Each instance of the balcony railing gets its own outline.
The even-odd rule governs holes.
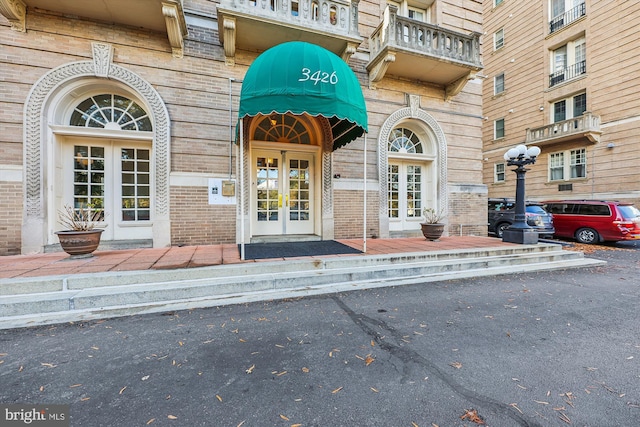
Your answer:
[[[550,21],[550,34],[561,29],[580,18],[586,15],[586,6],[584,2],[574,7],[568,11],[562,14],[557,16]]]
[[[567,67],[562,70],[557,71],[549,75],[549,87],[552,87],[565,81],[567,81],[586,73],[586,59],[573,65]]]
[[[297,40],[315,43],[332,51],[347,60],[362,40],[358,32],[358,2],[346,0],[221,0],[217,10],[221,37],[224,47],[227,64],[233,64],[236,48],[255,51],[263,51],[277,44],[291,40]]]
[[[219,7],[261,18],[266,18],[283,23],[311,29],[316,29],[348,35],[358,36],[358,23],[357,16],[352,16],[350,1],[317,0],[222,0]]]
[[[599,141],[601,133],[600,126],[600,117],[586,111],[583,115],[566,120],[540,127],[526,130],[526,143],[536,144],[540,145],[556,143],[565,141],[579,137],[585,137],[592,143]]]
[[[406,17],[397,15],[397,7],[387,6],[383,23],[374,31],[370,38],[371,57],[375,57],[384,47],[397,47],[412,50],[416,52],[464,63],[474,67],[482,67],[479,49],[479,34],[468,35],[445,29],[433,24],[425,23]]]

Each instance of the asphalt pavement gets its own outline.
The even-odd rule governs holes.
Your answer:
[[[338,294],[22,329],[0,331],[0,403],[70,404],[70,426],[284,426],[442,427],[457,426],[638,426],[640,418],[640,249],[636,242],[619,244],[587,248],[586,256],[609,261],[602,267],[508,275],[383,288]]]

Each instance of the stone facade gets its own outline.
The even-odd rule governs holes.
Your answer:
[[[640,70],[640,63],[636,58],[638,34],[635,30],[640,22],[640,4],[636,2],[604,2],[589,0],[578,2],[559,2],[548,0],[527,4],[526,11],[518,2],[505,0],[496,6],[494,0],[485,0],[484,5],[484,73],[486,77],[483,93],[483,112],[484,180],[488,187],[490,197],[513,197],[515,193],[515,174],[506,167],[504,180],[496,178],[496,167],[503,168],[503,155],[509,148],[522,143],[539,146],[542,151],[536,163],[528,168],[526,179],[526,196],[533,200],[558,199],[588,199],[619,200],[640,203],[640,190],[636,184],[640,179],[637,172],[640,159],[633,148],[640,128],[640,98],[635,80]],[[495,138],[495,122],[504,119],[504,136]],[[504,90],[496,92],[495,78],[504,75]],[[561,7],[553,12],[554,4]],[[500,47],[495,46],[496,36]]]
[[[181,49],[179,36],[154,31],[74,17],[64,13],[26,7],[25,31],[12,19],[0,16],[0,81],[0,127],[0,255],[40,252],[57,243],[53,232],[59,229],[55,214],[61,203],[69,198],[71,183],[62,188],[65,174],[64,146],[94,141],[117,150],[128,145],[151,149],[152,224],[139,235],[155,246],[230,243],[239,242],[239,211],[236,205],[209,205],[208,178],[238,179],[240,148],[235,142],[238,103],[243,75],[259,53],[242,50],[235,52],[234,65],[227,64],[216,17],[217,2],[205,0],[186,0],[182,2],[187,31]],[[414,121],[431,134],[437,170],[427,202],[447,207],[448,234],[486,234],[485,188],[477,185],[482,181],[481,110],[482,85],[476,80],[469,81],[458,94],[448,99],[443,86],[388,76],[377,82],[374,89],[369,83],[367,38],[379,24],[385,5],[382,1],[360,1],[358,10],[359,34],[364,38],[348,62],[361,84],[368,111],[369,129],[367,136],[367,236],[389,237],[388,199],[386,178],[387,142],[379,138],[396,126]],[[333,196],[322,201],[331,210],[320,210],[324,229],[316,233],[322,238],[354,238],[362,236],[364,136],[323,157],[322,170],[331,174],[322,178],[322,192]],[[89,134],[70,128],[67,121],[75,105],[86,96],[103,93],[115,93],[138,102],[153,119],[153,131],[143,134],[125,133],[104,128]],[[464,2],[436,0],[430,10],[432,23],[463,32],[478,32],[482,29],[481,1]],[[127,227],[108,226],[113,241],[127,240]],[[109,196],[115,201],[118,184]]]

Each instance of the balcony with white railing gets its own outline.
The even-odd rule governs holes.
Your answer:
[[[465,34],[438,26],[398,15],[396,5],[387,5],[381,22],[369,39],[370,61],[367,66],[372,84],[382,80],[385,74],[407,79],[432,83],[446,87],[448,96],[453,96],[461,90],[465,82],[483,67],[480,55],[480,33]]]
[[[583,115],[566,120],[535,128],[530,128],[526,129],[526,135],[525,144],[533,144],[541,146],[582,139],[588,143],[596,143],[600,141],[600,137],[602,133],[600,126],[600,117],[586,111]]]
[[[351,1],[345,0],[222,0],[217,8],[220,37],[224,47],[226,64],[234,65],[236,49],[261,52],[271,47],[284,42],[294,40],[310,42],[326,48],[346,60],[353,54],[362,40],[358,32],[358,0]]]

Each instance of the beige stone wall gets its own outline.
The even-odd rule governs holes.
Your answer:
[[[527,197],[541,200],[554,198],[575,199],[590,198],[623,200],[636,202],[640,200],[639,174],[640,156],[635,148],[637,136],[640,131],[640,97],[637,81],[640,70],[637,27],[640,23],[640,2],[606,2],[586,0],[586,16],[549,36],[549,23],[548,1],[530,2],[524,14],[517,2],[506,1],[495,9],[492,0],[486,0],[484,4],[485,34],[483,43],[486,80],[483,89],[484,122],[482,131],[484,150],[484,181],[488,186],[490,197],[513,197],[515,193],[515,174],[507,168],[507,183],[494,183],[494,163],[503,162],[502,156],[507,149],[524,141],[526,129],[547,125],[553,122],[553,103],[586,90],[588,111],[601,118],[601,142],[593,143],[581,137],[541,146],[542,154],[526,175]],[[549,75],[551,71],[551,51],[571,40],[583,36],[586,40],[586,74],[575,79],[549,88]],[[587,148],[587,177],[562,181],[549,181],[549,153]],[[501,117],[505,118],[505,139],[493,140],[493,121]],[[493,77],[504,71],[506,92],[494,97]],[[505,29],[505,48],[493,52],[493,35],[500,27]],[[572,184],[572,191],[559,191],[559,184]]]
[[[237,51],[235,67],[224,65],[224,54],[215,29],[190,26],[182,58],[173,58],[166,35],[83,20],[31,8],[27,17],[27,31],[23,33],[11,30],[8,22],[0,16],[0,112],[0,168],[23,165],[24,107],[30,90],[39,79],[54,68],[67,63],[92,60],[91,42],[106,42],[114,47],[113,62],[139,75],[155,88],[166,105],[171,122],[171,172],[217,176],[235,175],[237,147],[232,144],[231,125],[235,124],[240,88],[238,83],[229,84],[229,78],[241,80],[257,53]],[[421,108],[436,119],[445,133],[448,153],[448,182],[457,184],[476,184],[482,181],[481,144],[481,84],[471,83],[456,97],[445,102],[443,89],[423,83],[385,79],[374,90],[368,88],[368,76],[365,68],[368,58],[366,38],[379,23],[385,2],[363,0],[359,5],[360,32],[365,41],[349,63],[361,83],[369,112],[368,157],[368,179],[375,183],[378,178],[378,138],[380,129],[387,117],[399,109],[407,107],[407,94],[419,95]],[[184,180],[170,186],[171,244],[233,243],[236,237],[235,207],[208,206],[206,187],[201,185],[185,186]],[[22,182],[2,181],[0,185],[2,200],[0,223],[0,254],[18,253],[22,216]],[[481,1],[437,0],[433,10],[434,19],[438,24],[464,32],[481,31]],[[362,233],[361,225],[354,226],[358,219],[362,220],[362,191],[354,190],[336,190],[334,204],[336,237],[359,237]],[[362,179],[363,139],[334,152],[333,169],[346,179]],[[368,203],[370,236],[380,235],[378,186],[369,187]],[[216,2],[208,0],[184,0],[185,10],[203,18],[215,17]],[[476,217],[456,219],[456,223],[483,222],[482,213],[476,213]],[[450,206],[468,197],[453,192],[449,197]]]

